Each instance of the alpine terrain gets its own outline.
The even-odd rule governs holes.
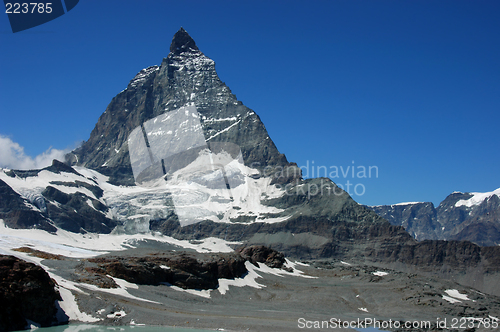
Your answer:
[[[299,168],[278,151],[257,114],[242,104],[216,74],[215,62],[201,52],[189,34],[182,27],[173,37],[168,56],[159,64],[142,69],[111,101],[85,143],[67,155],[66,162],[54,161],[50,167],[36,170],[0,169],[0,267],[2,300],[0,306],[0,331],[75,322],[108,325],[135,325],[139,324],[260,331],[288,331],[306,328],[370,327],[369,322],[383,322],[378,327],[407,332],[423,323],[428,331],[462,321],[478,332],[498,327],[500,315],[500,250],[497,237],[480,237],[483,227],[498,227],[498,196],[454,193],[436,209],[430,204],[368,208],[357,203],[328,178],[303,179]],[[477,237],[459,235],[476,231]]]
[[[468,193],[454,192],[436,207],[430,202],[421,202],[402,203],[391,205],[374,206],[368,207],[387,220],[392,224],[402,226],[417,240],[432,239],[455,240],[467,240],[482,246],[500,246],[500,188],[492,192],[480,193]]]

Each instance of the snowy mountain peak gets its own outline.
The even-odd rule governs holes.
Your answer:
[[[484,193],[480,192],[476,192],[470,193],[468,194],[472,196],[471,197],[457,201],[455,204],[456,207],[464,206],[471,207],[478,205],[482,203],[487,199],[495,195],[500,197],[500,188],[497,189],[491,192],[486,192]]]
[[[186,51],[192,50],[197,51],[199,50],[195,42],[192,38],[186,31],[185,29],[181,27],[175,34],[172,40],[172,42],[170,48],[170,52],[176,53],[179,54]]]
[[[111,183],[131,186],[135,184],[130,160],[129,147],[127,140],[132,131],[139,129],[148,121],[188,106],[196,107],[199,116],[203,139],[209,143],[224,142],[232,143],[240,148],[245,165],[262,170],[266,167],[289,167],[288,162],[284,155],[280,154],[256,113],[243,105],[217,75],[214,61],[206,56],[199,50],[194,41],[182,27],[174,36],[168,56],[162,60],[161,64],[147,67],[139,72],[129,83],[126,89],[122,91],[113,99],[99,119],[88,140],[75,150],[66,156],[68,164],[80,166],[95,170],[110,177]],[[291,179],[283,177],[280,181],[285,182]]]

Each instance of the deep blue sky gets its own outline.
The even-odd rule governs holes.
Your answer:
[[[362,204],[389,204],[407,201],[431,201],[437,204],[453,191],[492,191],[500,186],[500,18],[500,1],[371,1],[204,1],[82,0],[72,11],[49,23],[15,34],[11,32],[6,13],[0,14],[0,133],[23,146],[26,154],[35,157],[50,148],[65,149],[87,139],[97,120],[113,97],[123,89],[140,69],[160,62],[167,55],[173,34],[182,26],[188,31],[202,51],[215,61],[219,76],[244,104],[257,112],[281,152],[300,165],[330,166],[378,166],[378,178],[364,179],[350,176],[333,180],[340,184],[363,184],[366,194],[354,198]]]

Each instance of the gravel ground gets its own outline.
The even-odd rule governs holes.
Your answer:
[[[308,266],[296,265],[295,268],[314,278],[306,278],[299,276],[281,276],[268,273],[257,272],[261,277],[255,281],[266,287],[259,288],[229,286],[229,290],[224,296],[217,290],[212,290],[209,298],[194,295],[165,285],[152,286],[140,285],[137,289],[127,288],[130,294],[153,302],[129,298],[96,290],[82,289],[86,294],[73,291],[81,310],[101,320],[96,324],[107,325],[121,325],[140,324],[212,329],[216,328],[233,331],[285,331],[304,330],[318,322],[328,321],[338,323],[369,319],[381,321],[429,322],[433,324],[446,318],[448,328],[455,321],[458,328],[465,317],[489,318],[489,316],[500,318],[500,298],[484,294],[450,281],[363,265],[348,265],[339,261],[311,261]],[[75,279],[74,269],[80,262],[76,260],[54,261],[45,260],[43,264],[56,270],[57,274],[69,280]],[[446,290],[455,289],[469,298],[451,304]],[[151,253],[149,247],[119,253],[123,255],[139,256]],[[479,321],[474,321],[475,331],[494,331],[490,328],[478,327]],[[428,328],[417,328],[412,331],[433,330]],[[311,330],[333,330],[331,323],[328,328]],[[407,332],[413,329],[399,329]]]

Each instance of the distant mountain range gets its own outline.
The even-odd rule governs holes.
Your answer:
[[[500,188],[494,191],[482,193],[467,193],[455,192],[450,195],[436,207],[430,202],[414,202],[375,206],[367,206],[393,225],[403,226],[408,233],[418,240],[467,240],[482,246],[493,246],[500,245]]]

